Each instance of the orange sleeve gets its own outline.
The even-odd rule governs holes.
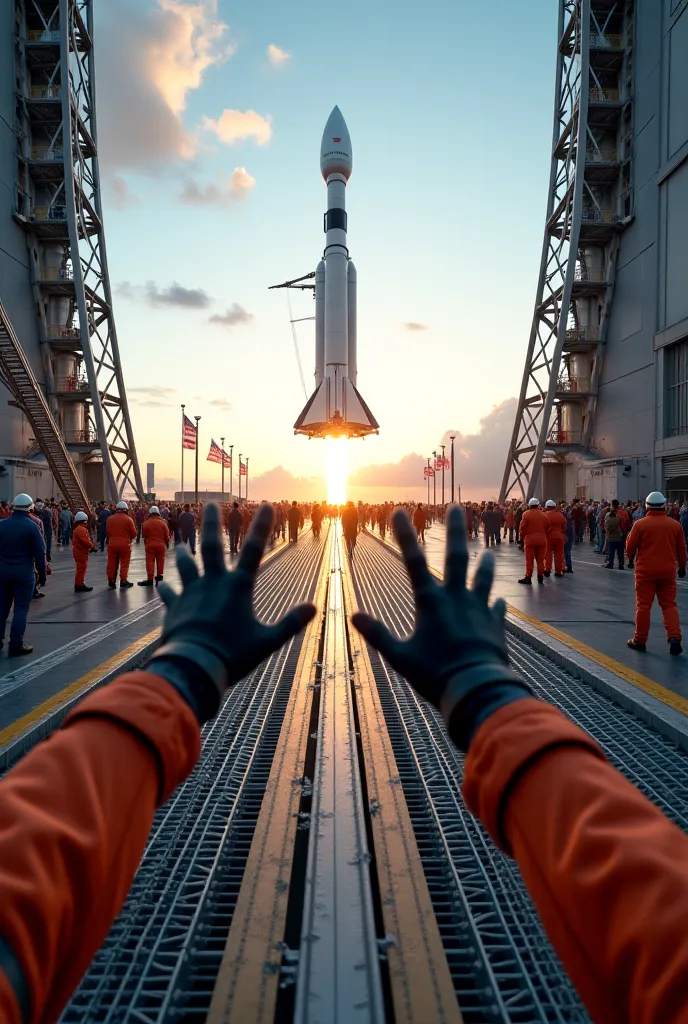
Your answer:
[[[595,1024],[684,1024],[688,1019],[688,838],[609,763],[596,743],[552,706],[529,698],[501,707],[479,729],[467,754],[463,792],[468,804],[503,850],[514,856],[550,938]]]
[[[121,908],[142,855],[156,809],[190,772],[200,753],[200,729],[191,709],[169,684],[150,673],[136,672],[126,675],[86,698],[67,719],[63,728],[33,750],[0,783],[0,965],[3,940],[30,996],[29,1022],[56,1020]],[[0,970],[0,1020],[18,1024],[20,1019],[11,970]]]
[[[638,529],[640,522],[643,520],[639,520],[633,524],[627,537],[625,546],[626,556],[630,559],[634,559],[638,549],[638,541],[642,530]]]

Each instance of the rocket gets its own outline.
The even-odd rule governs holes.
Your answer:
[[[352,171],[352,150],[349,130],[339,109],[336,105],[327,120],[322,139],[320,157],[320,169],[327,186],[327,208],[324,218],[325,250],[315,273],[315,390],[294,425],[294,432],[310,437],[343,436],[354,438],[379,432],[379,425],[357,389],[357,274],[347,246],[346,186]]]

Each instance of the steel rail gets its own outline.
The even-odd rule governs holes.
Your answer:
[[[120,1020],[159,1021],[183,1013],[185,1019],[204,1019],[211,1000],[214,975],[220,960],[238,887],[235,875],[243,871],[239,847],[247,854],[260,806],[260,795],[272,758],[300,644],[299,637],[231,690],[219,715],[204,729],[202,758],[187,781],[157,814],[154,828],[125,906],[62,1017],[63,1022]],[[309,597],[315,586],[324,542],[307,540],[268,565],[259,578],[255,603],[257,613],[266,620],[278,618],[293,601]],[[213,914],[221,903],[222,913]]]

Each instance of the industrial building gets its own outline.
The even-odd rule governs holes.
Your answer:
[[[678,501],[688,497],[688,75],[688,2],[675,0],[561,0],[558,30],[552,163],[542,259],[521,395],[502,486],[502,495],[636,499],[656,487]]]

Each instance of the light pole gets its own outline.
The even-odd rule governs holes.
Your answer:
[[[444,520],[445,498],[445,449],[446,445],[442,444],[441,446],[442,452],[442,520]]]
[[[222,456],[221,461],[222,470],[221,475],[221,501],[225,500],[224,499],[224,480],[225,476],[224,453],[224,446],[225,438],[221,437]]]
[[[239,461],[238,484],[238,496],[239,504],[241,501],[241,479],[242,457],[242,453],[239,453]]]
[[[427,479],[427,505],[429,509],[430,503],[430,458],[427,458],[427,471],[426,475]]]
[[[195,504],[198,505],[198,492],[199,460],[199,430],[198,426],[201,416],[195,416],[196,424],[196,440],[195,463]]]
[[[434,522],[436,518],[436,466],[437,452],[433,450],[433,513],[432,518]]]
[[[230,491],[229,493],[230,497],[230,501],[232,500],[233,492],[233,445],[230,445]]]
[[[450,435],[451,445],[451,501],[453,505],[455,501],[455,451],[454,449],[455,435]]]

